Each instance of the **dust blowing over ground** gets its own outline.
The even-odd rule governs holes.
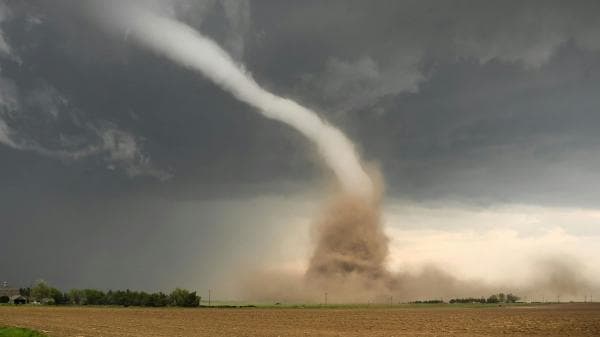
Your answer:
[[[313,249],[306,271],[289,272],[281,270],[261,271],[243,280],[242,297],[251,300],[324,303],[326,294],[328,303],[383,303],[407,301],[472,297],[479,298],[502,292],[516,294],[525,300],[535,301],[580,300],[599,289],[598,284],[587,278],[580,272],[583,268],[577,260],[566,256],[546,256],[532,262],[529,272],[534,276],[524,282],[504,281],[492,283],[475,278],[468,279],[460,278],[433,264],[423,265],[418,272],[405,270],[393,271],[387,268],[388,248],[388,239],[383,231],[379,202],[339,194],[327,201],[313,225]],[[519,273],[524,271],[517,268],[506,273]]]
[[[446,273],[433,266],[426,267],[420,274],[394,273],[387,269],[386,264],[389,252],[389,240],[383,229],[381,210],[382,180],[378,174],[371,174],[375,192],[370,197],[366,197],[341,191],[332,194],[324,203],[322,210],[315,218],[312,230],[314,246],[306,272],[293,273],[281,271],[260,272],[245,280],[242,293],[245,298],[258,300],[303,301],[323,302],[325,292],[329,297],[329,302],[351,302],[388,301],[390,296],[407,299],[417,298],[421,296],[443,296],[481,288],[480,284],[458,281]]]
[[[383,229],[381,209],[381,200],[383,188],[382,180],[376,170],[371,170],[370,175],[374,185],[373,192],[369,197],[341,191],[335,192],[326,200],[322,209],[313,223],[312,234],[314,246],[307,270],[303,273],[294,273],[275,271],[258,273],[245,280],[243,294],[246,298],[260,300],[305,301],[323,301],[324,292],[328,294],[330,302],[362,302],[388,300],[389,296],[394,296],[398,299],[422,296],[442,296],[449,293],[459,293],[465,289],[474,290],[480,286],[474,283],[459,282],[449,275],[435,267],[426,267],[422,273],[415,275],[391,272],[387,269],[386,264],[389,252],[389,240]],[[267,282],[270,286],[264,287]]]
[[[245,282],[244,296],[255,299],[268,300],[278,299],[303,301],[320,299],[324,292],[328,292],[338,300],[349,301],[364,301],[365,297],[370,297],[383,292],[388,293],[387,286],[391,277],[385,265],[388,254],[388,239],[383,230],[381,215],[381,183],[377,185],[370,197],[345,192],[341,190],[326,199],[320,212],[313,223],[312,236],[314,247],[307,269],[304,274],[294,274],[282,272],[266,272],[255,276]],[[267,279],[272,286],[266,288],[262,286]]]
[[[477,279],[461,279],[433,264],[423,266],[419,272],[409,271],[392,271],[388,269],[389,239],[384,232],[381,201],[383,187],[378,175],[370,174],[375,185],[373,196],[368,198],[339,191],[326,199],[320,213],[315,216],[312,231],[313,248],[306,271],[290,272],[275,270],[258,272],[243,281],[242,294],[245,299],[270,301],[313,302],[322,303],[327,293],[329,303],[356,303],[423,300],[428,299],[446,299],[464,297],[480,297],[501,292],[512,292],[531,300],[541,300],[543,295],[552,296],[560,295],[564,298],[579,298],[596,287],[578,272],[579,265],[573,260],[566,257],[547,257],[533,263],[532,268],[537,276],[525,283],[518,284],[510,282],[493,284]]]

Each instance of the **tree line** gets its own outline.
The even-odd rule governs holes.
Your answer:
[[[419,300],[411,302],[408,303],[412,304],[440,304],[445,303],[444,301],[440,299],[435,299],[437,300]]]
[[[484,297],[478,298],[469,297],[465,298],[454,298],[449,301],[449,303],[507,303],[514,303],[520,300],[520,297],[516,296],[511,293],[508,294],[500,293],[498,294],[494,294],[485,299]]]
[[[21,288],[19,292],[31,302],[33,301],[45,304],[64,305],[104,305],[127,306],[162,307],[170,306],[181,307],[198,307],[202,298],[195,293],[184,289],[177,288],[168,294],[162,292],[148,293],[143,291],[119,290],[114,291],[110,290],[106,292],[95,289],[73,289],[67,292],[63,292],[56,288],[50,286],[44,281],[38,281],[32,288]]]
[[[494,294],[486,298],[484,297],[477,298],[473,297],[457,298],[453,298],[448,301],[448,303],[453,304],[464,304],[479,303],[483,304],[508,303],[517,303],[521,298],[511,293],[507,294],[501,293],[497,293],[499,294]],[[436,299],[432,300],[419,300],[408,303],[415,304],[438,304],[447,303],[442,299]]]

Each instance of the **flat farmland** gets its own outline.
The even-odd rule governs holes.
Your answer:
[[[446,306],[426,307],[352,308],[255,308],[221,309],[208,308],[180,309],[171,308],[157,309],[136,308],[0,306],[0,326],[6,325],[30,328],[45,332],[52,337],[84,337],[221,336],[543,336],[547,337],[582,336],[600,336],[600,304],[561,304],[555,305],[496,307],[460,307]]]

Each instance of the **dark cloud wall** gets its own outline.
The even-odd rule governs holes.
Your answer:
[[[595,206],[600,196],[594,187],[598,181],[598,125],[600,51],[597,1],[506,1],[497,3],[472,1],[381,1],[225,2],[177,1],[147,3],[166,14],[175,16],[213,37],[250,70],[257,81],[276,93],[293,98],[313,108],[350,135],[367,159],[377,162],[383,170],[389,195],[419,201],[459,200],[485,204],[508,203]],[[264,118],[202,78],[130,44],[125,33],[120,37],[107,35],[81,14],[86,3],[6,2],[2,5],[1,30],[10,51],[0,59],[1,116],[20,145],[0,143],[0,207],[2,236],[0,269],[14,282],[27,282],[36,277],[48,277],[63,285],[83,286],[95,279],[116,286],[133,286],[146,271],[144,288],[176,286],[179,278],[158,276],[182,271],[193,261],[177,259],[191,252],[172,248],[171,242],[184,240],[180,233],[198,236],[199,247],[210,247],[197,256],[199,265],[223,256],[213,252],[230,236],[242,240],[238,227],[214,225],[221,222],[217,213],[206,218],[199,212],[197,221],[173,221],[175,203],[286,194],[318,187],[326,174],[309,143],[290,128]],[[231,245],[230,262],[248,253]],[[259,254],[263,241],[246,248]],[[98,150],[84,156],[71,155],[90,148]],[[27,242],[26,251],[13,238]],[[109,261],[119,261],[108,273]],[[83,268],[89,268],[79,276],[71,276]],[[69,151],[70,155],[56,155],[56,151]]]
[[[418,93],[386,97],[372,107],[370,112],[362,110],[353,112],[354,124],[364,126],[358,131],[374,158],[387,158],[383,165],[392,187],[418,198],[443,198],[449,195],[491,201],[564,204],[594,206],[599,197],[594,186],[598,149],[596,131],[600,121],[596,112],[600,102],[596,95],[600,71],[599,52],[582,50],[569,41],[560,47],[548,63],[539,68],[524,70],[517,66],[495,61],[482,64],[474,60],[438,64],[429,81],[421,85]]]

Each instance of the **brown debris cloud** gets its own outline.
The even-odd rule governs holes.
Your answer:
[[[338,193],[325,202],[325,206],[313,225],[313,238],[315,245],[308,268],[304,274],[272,271],[255,273],[243,283],[243,295],[249,299],[265,300],[323,302],[326,292],[331,302],[360,302],[387,301],[393,296],[398,300],[412,300],[421,297],[441,298],[449,294],[465,295],[469,292],[483,290],[481,285],[476,282],[460,281],[434,266],[426,266],[420,274],[392,273],[386,267],[389,240],[383,230],[381,212],[381,197],[383,188],[378,174],[370,174],[376,186],[372,199],[344,193]]]
[[[383,232],[380,219],[380,210],[379,203],[365,200],[355,196],[341,195],[330,201],[324,213],[315,228],[316,245],[306,277],[314,279],[356,274],[369,279],[376,279],[384,276],[386,272],[384,264],[388,253],[388,239]]]
[[[344,193],[339,193],[328,199],[313,225],[312,237],[315,246],[307,269],[304,274],[278,271],[266,271],[256,272],[242,282],[243,286],[242,293],[247,300],[324,303],[326,292],[330,303],[361,303],[376,302],[383,303],[431,299],[446,299],[461,297],[485,297],[498,292],[512,292],[531,299],[536,295],[545,294],[552,296],[559,294],[566,297],[578,298],[594,287],[577,269],[577,261],[560,256],[550,257],[536,261],[532,266],[538,275],[527,284],[489,284],[479,280],[467,280],[459,279],[435,265],[425,265],[419,273],[391,272],[386,267],[389,240],[383,231],[381,209],[382,184],[376,184],[378,193],[371,200]],[[519,272],[517,268],[509,272]],[[382,179],[372,179],[377,182]]]

